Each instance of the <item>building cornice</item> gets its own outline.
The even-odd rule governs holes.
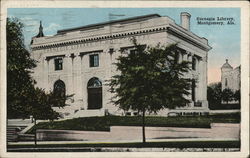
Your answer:
[[[168,27],[167,30],[167,32],[187,42],[197,47],[198,47],[203,50],[208,51],[211,49],[213,48],[208,45],[201,42],[197,39],[191,35],[189,35],[185,33],[174,27]]]
[[[166,32],[167,28],[166,25],[165,27],[151,28],[153,29],[140,30],[128,32],[120,33],[115,33],[111,35],[99,36],[87,38],[80,39],[76,40],[60,42],[51,44],[44,44],[36,46],[31,46],[32,50],[37,50],[49,48],[52,48],[66,46],[83,43],[86,43],[100,41],[116,39],[120,38],[136,36],[145,34],[149,34],[157,32]]]
[[[47,60],[48,60],[59,57],[65,57],[64,53],[63,55],[60,55],[48,56],[44,59]]]
[[[80,51],[79,56],[81,56],[81,57],[87,54],[94,53],[92,54],[96,53],[100,53],[104,51],[102,50],[97,50],[93,51],[81,52]]]
[[[191,44],[203,50],[208,51],[212,48],[208,45],[202,42],[198,39],[198,36],[190,35],[179,29],[175,27],[171,26],[163,26],[165,27],[160,27],[142,30],[133,31],[127,32],[115,33],[111,35],[99,36],[80,39],[68,41],[59,42],[50,44],[43,44],[36,46],[35,45],[31,46],[32,50],[38,50],[50,48],[62,47],[72,45],[84,43],[88,43],[92,42],[108,40],[137,36],[146,34],[150,34],[158,32],[167,32]]]

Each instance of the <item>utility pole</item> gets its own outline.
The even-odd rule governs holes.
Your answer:
[[[35,147],[37,147],[37,132],[36,127],[37,129],[36,124],[36,117],[34,120],[35,133],[34,138],[35,143]]]

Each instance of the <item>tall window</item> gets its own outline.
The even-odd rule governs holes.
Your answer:
[[[191,86],[192,93],[191,91],[192,97],[192,101],[195,101],[196,97],[195,99],[195,89],[196,85],[195,80],[192,80],[192,86],[191,84],[192,88]]]
[[[94,77],[95,78],[91,78],[88,82],[87,86],[88,94],[88,109],[98,109],[102,108],[102,84],[100,80],[98,78]]]
[[[128,52],[133,53],[135,54],[139,52],[135,49],[133,49]]]
[[[63,68],[63,58],[56,58],[54,59],[55,67],[56,72],[58,70],[62,70]]]
[[[90,60],[89,58],[90,63],[90,67],[98,67],[99,65],[99,55],[97,54],[92,54],[94,55],[89,55]]]
[[[192,70],[196,70],[196,61],[195,57],[192,57]]]
[[[227,87],[228,83],[227,78],[225,78],[225,87]]]

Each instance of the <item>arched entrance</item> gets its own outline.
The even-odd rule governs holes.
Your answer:
[[[102,108],[102,84],[100,80],[98,78],[94,77],[95,78],[91,78],[88,82],[87,86],[88,96],[88,109],[98,109]]]
[[[54,84],[54,86],[53,91],[55,95],[63,97],[66,95],[66,88],[65,83],[61,80],[57,80]]]

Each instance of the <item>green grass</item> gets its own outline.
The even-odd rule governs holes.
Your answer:
[[[137,148],[144,148],[148,147],[155,148],[201,148],[240,148],[240,141],[182,141],[178,142],[172,141],[174,142],[150,142],[142,143],[138,142],[126,143],[87,143],[61,144],[40,144],[38,143],[37,147],[118,147]],[[19,144],[15,145],[8,145],[8,148],[29,148],[36,147],[32,144]]]
[[[75,130],[98,131],[109,131],[111,126],[141,126],[142,120],[141,116],[103,116],[101,117],[94,117],[78,118],[61,121],[42,122],[37,124],[36,127],[31,128],[27,133],[34,133],[34,128],[41,129],[46,129],[69,130]],[[169,127],[177,127],[200,128],[210,128],[211,123],[240,123],[240,113],[233,113],[231,114],[220,114],[204,116],[187,116],[171,117],[151,116],[147,116],[145,120],[146,120],[146,126]]]

